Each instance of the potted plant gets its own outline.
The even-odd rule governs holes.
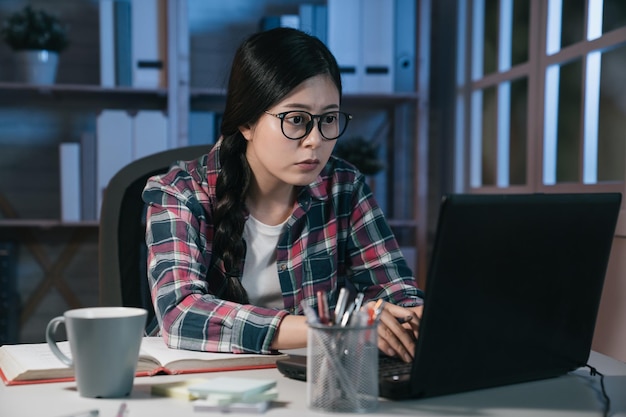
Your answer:
[[[367,140],[361,136],[356,136],[343,139],[339,139],[333,153],[337,156],[351,163],[358,168],[361,173],[369,177],[368,182],[373,192],[375,189],[375,181],[374,176],[385,168],[384,163],[380,160],[378,155],[379,151],[379,146],[371,141]]]
[[[378,173],[384,168],[384,164],[380,160],[378,156],[379,146],[368,140],[360,136],[355,136],[343,140],[339,140],[334,150],[335,155],[351,163],[357,167],[361,173],[367,176],[372,176]]]
[[[26,6],[21,10],[12,14],[4,21],[0,30],[0,36],[16,54],[18,71],[17,76],[22,81],[40,84],[54,84],[59,55],[68,45],[67,29],[58,18],[42,10],[35,10],[30,6]]]

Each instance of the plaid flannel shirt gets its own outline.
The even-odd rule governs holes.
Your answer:
[[[205,351],[271,353],[270,344],[282,318],[288,314],[302,314],[300,306],[301,300],[316,308],[316,294],[319,289],[328,293],[330,308],[334,307],[338,291],[346,282],[365,295],[365,300],[382,298],[389,302],[406,306],[422,305],[423,295],[403,257],[389,226],[362,175],[352,165],[332,156],[314,183],[300,189],[295,208],[277,245],[276,264],[284,301],[284,309],[272,309],[251,305],[243,305],[220,299],[225,284],[223,278],[207,278],[211,257],[220,255],[212,253],[213,227],[213,213],[216,202],[215,188],[219,169],[219,143],[207,154],[194,161],[179,161],[172,166],[168,173],[150,178],[143,192],[143,199],[148,205],[146,240],[148,251],[148,277],[161,333],[169,347]],[[223,263],[218,261],[214,266],[223,272]]]

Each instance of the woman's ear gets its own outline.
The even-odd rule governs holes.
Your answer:
[[[239,129],[241,133],[248,142],[252,139],[254,132],[254,124],[253,126],[247,125],[243,125],[239,127]]]

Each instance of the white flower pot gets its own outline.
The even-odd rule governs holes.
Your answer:
[[[16,75],[17,81],[34,84],[45,85],[54,84],[56,77],[58,62],[58,53],[45,50],[25,50],[15,52],[16,58]]]

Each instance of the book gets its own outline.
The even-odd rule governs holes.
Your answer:
[[[136,373],[138,377],[162,374],[180,374],[210,372],[250,369],[274,368],[276,360],[288,356],[284,354],[265,355],[261,354],[244,354],[201,352],[168,348],[161,337],[143,337]],[[74,375],[73,370],[62,363],[51,351],[46,342],[32,344],[0,345],[0,377],[6,385],[15,385],[54,382],[74,381]],[[63,353],[70,356],[69,342],[65,341],[57,343]]]

